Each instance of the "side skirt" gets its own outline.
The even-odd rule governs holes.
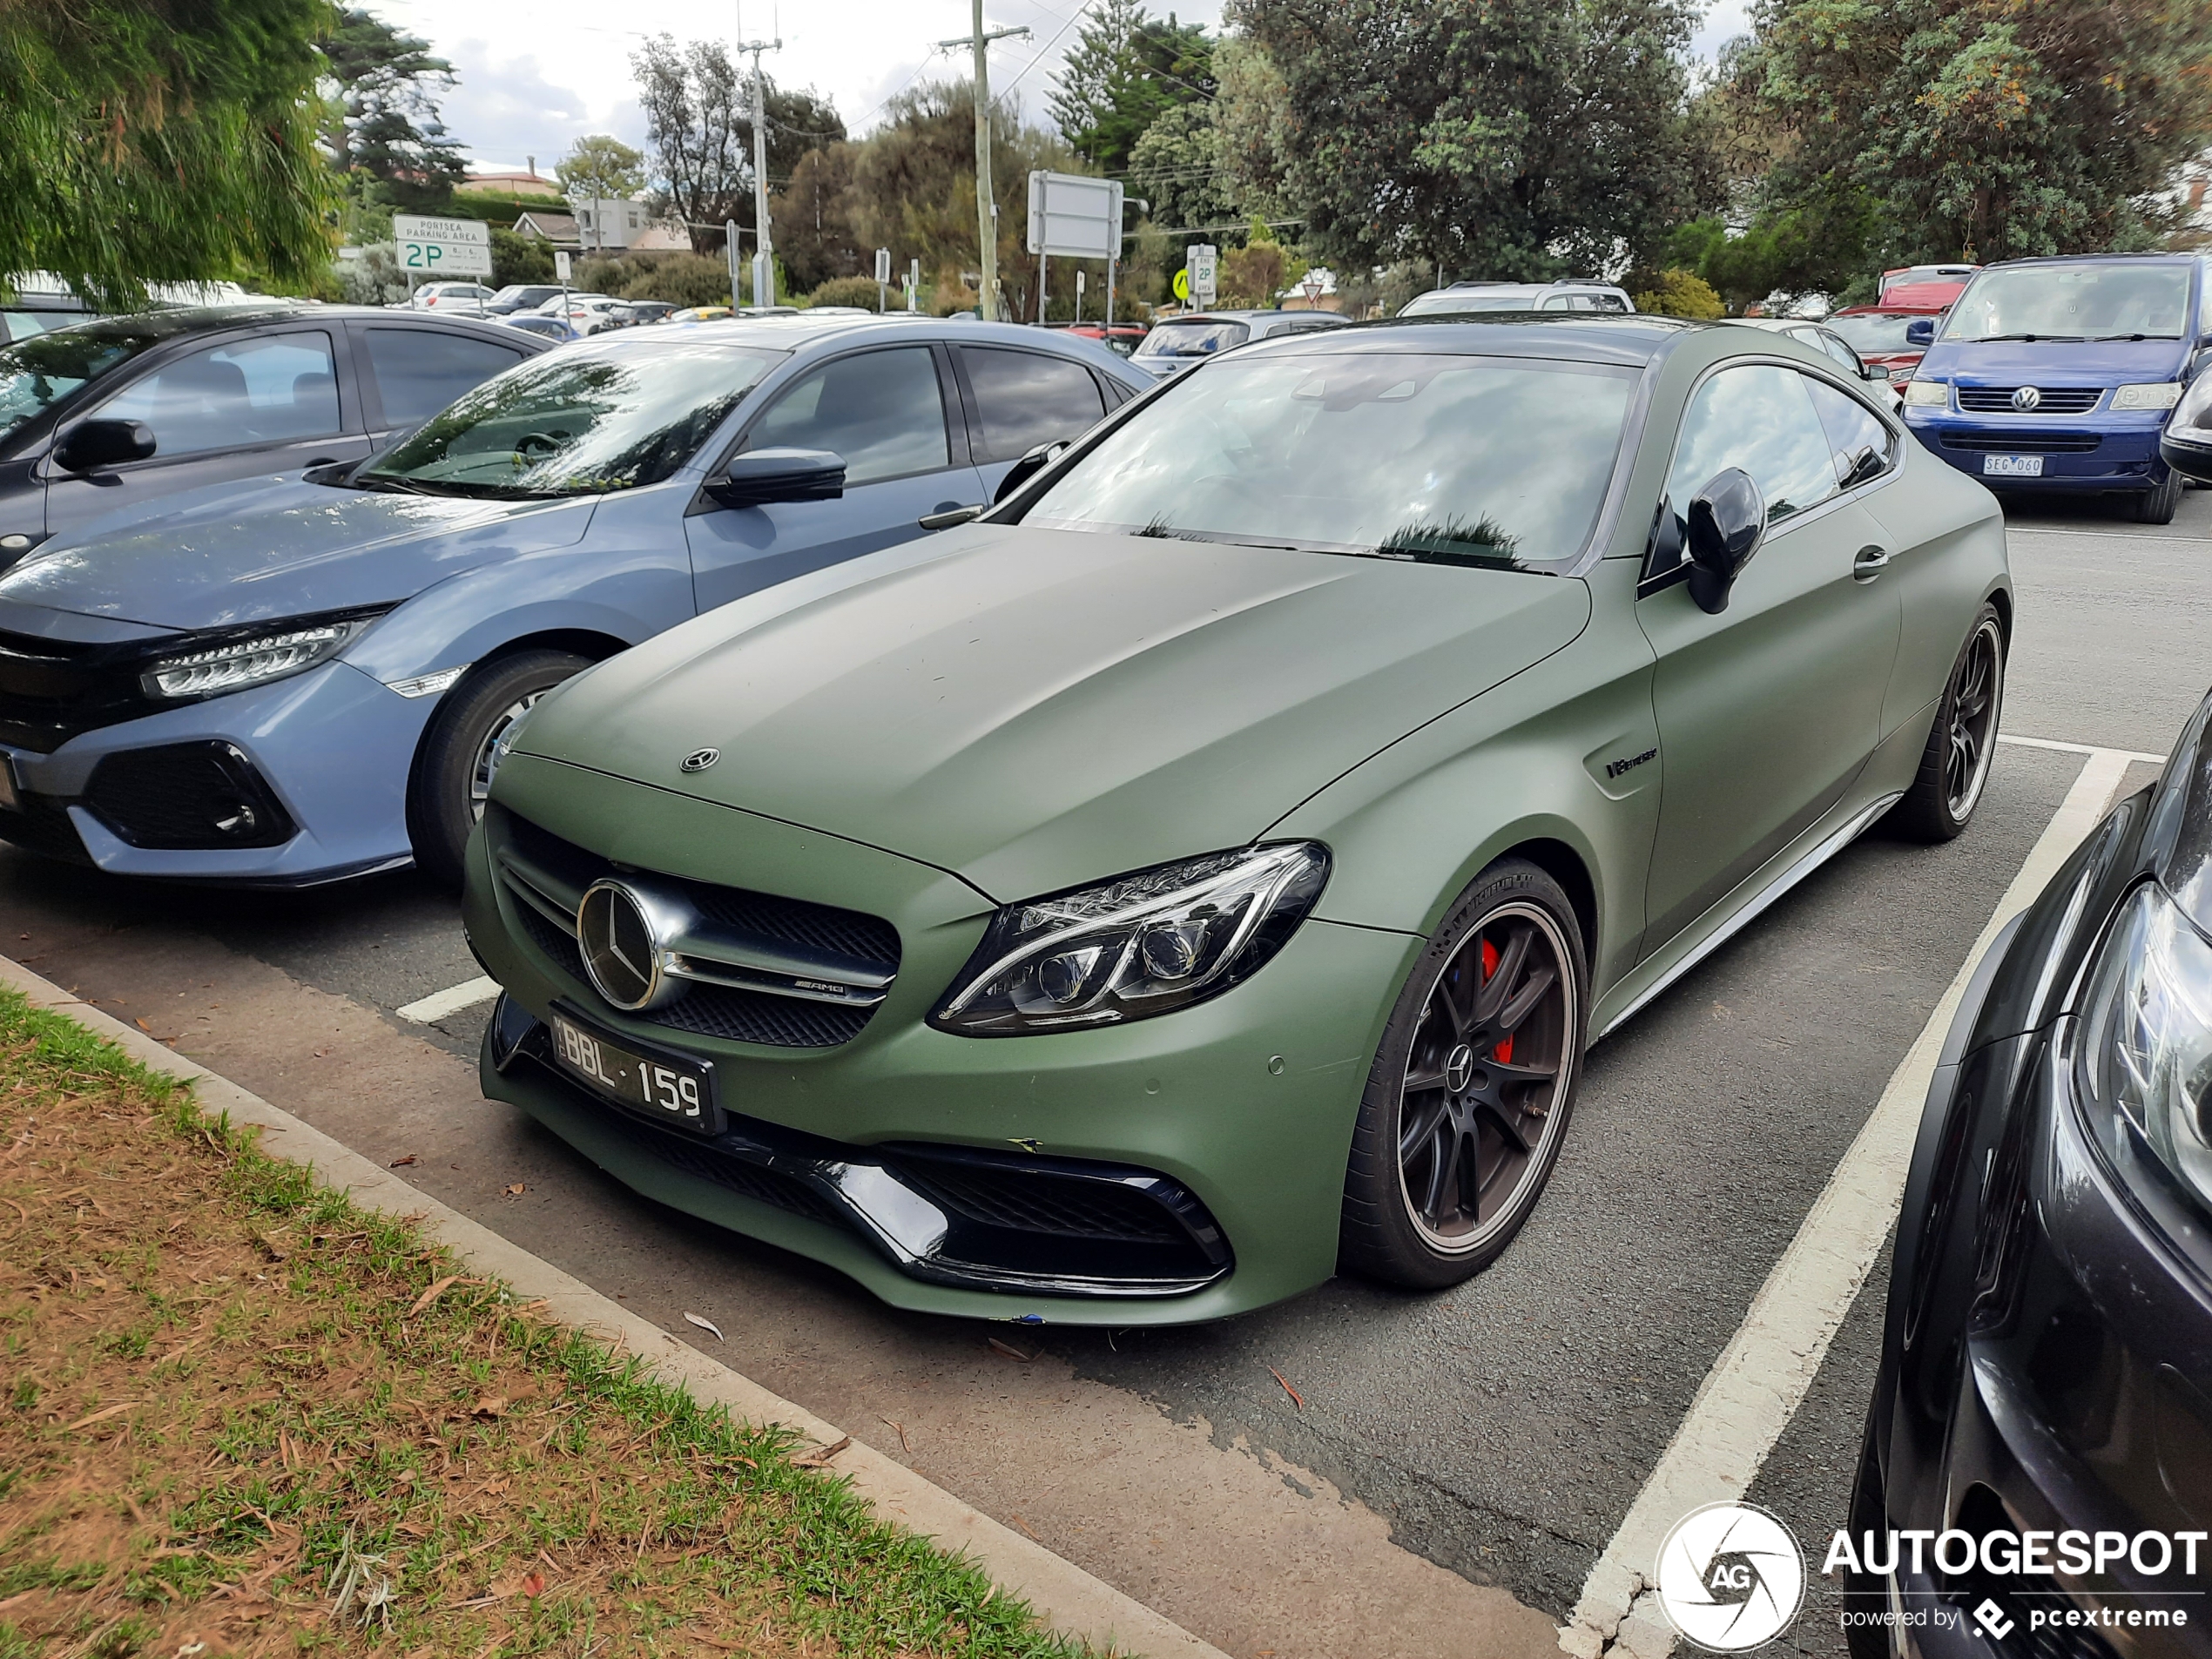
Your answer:
[[[1630,974],[1603,999],[1606,1004],[1627,998],[1615,1014],[1602,1015],[1603,1022],[1590,1040],[1593,1044],[1615,1030],[1703,961],[1801,881],[1852,842],[1902,798],[1902,790],[1884,793],[1794,855],[1787,852],[1718,903],[1668,948]]]

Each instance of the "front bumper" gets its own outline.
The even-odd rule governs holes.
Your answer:
[[[118,874],[272,887],[307,886],[404,866],[413,858],[406,822],[406,795],[414,754],[437,698],[406,699],[342,661],[282,681],[81,732],[50,753],[0,745],[14,774],[23,811],[0,811],[0,840]],[[206,744],[228,745],[267,792],[294,833],[277,844],[178,848],[133,845],[128,830],[87,797],[98,767],[111,756]]]
[[[698,1147],[633,1129],[624,1113],[540,1064],[486,1056],[485,1092],[522,1108],[624,1183],[676,1209],[837,1266],[893,1305],[944,1314],[1117,1325],[1202,1322],[1272,1303],[1332,1277],[1350,1139],[1375,1042],[1420,941],[1411,936],[1310,919],[1261,973],[1226,994],[1180,1012],[1116,1028],[980,1041],[929,1028],[925,1017],[979,941],[993,907],[961,881],[890,853],[516,753],[502,767],[496,815],[472,843],[463,916],[473,948],[509,997],[502,1028],[518,1042],[561,1004],[620,1041],[710,1060],[739,1140],[702,1167]],[[640,869],[863,911],[896,925],[903,954],[887,998],[857,1034],[822,1047],[776,1046],[697,1034],[617,1012],[546,948],[492,864],[489,833],[509,808],[555,833]],[[1067,1246],[1038,1231],[1033,1259],[949,1236],[925,1249],[939,1223],[911,1211],[901,1170],[931,1156],[983,1160],[994,1170],[1152,1183],[1181,1194],[1224,1242],[1217,1262],[1175,1275],[1134,1271],[1102,1258],[1089,1273],[1069,1272]],[[813,1211],[731,1181],[733,1162],[795,1182],[816,1200]]]
[[[1957,409],[1905,408],[1905,422],[1928,449],[1958,469],[2005,491],[2076,493],[2148,490],[2162,483],[2167,473],[2158,447],[2165,416],[2163,411],[2092,412],[2080,415],[1968,414]],[[2034,478],[1991,475],[1983,471],[1986,455],[2040,455],[2043,475]]]

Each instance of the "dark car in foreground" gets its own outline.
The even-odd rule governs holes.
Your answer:
[[[2212,1654],[2212,698],[2185,730],[2158,782],[2115,806],[2026,912],[2000,934],[1972,981],[1939,1060],[1910,1170],[1899,1221],[1882,1357],[1850,1528],[1880,1555],[1857,1575],[1862,1611],[1929,1615],[1948,1602],[1961,1616],[1901,1626],[1920,1653],[1969,1659],[2149,1659]],[[1853,1651],[1868,1659],[1904,1652],[1878,1625],[1852,1625]],[[1955,1530],[1977,1546],[1912,1563],[1912,1531],[1924,1541]],[[2040,1556],[2018,1560],[2020,1540],[2040,1534]],[[1882,1541],[1906,1534],[1902,1560]]]
[[[455,314],[278,302],[260,306],[172,309],[94,319],[0,347],[0,566],[13,563],[47,539],[104,521],[123,524],[185,489],[365,458],[393,433],[415,425],[482,381],[545,349],[548,343],[516,330]]]
[[[2161,432],[2212,345],[2212,255],[2144,254],[2023,260],[1986,267],[1973,277],[1938,332],[1932,324],[1913,324],[1912,336],[1932,341],[1905,396],[1905,420],[1934,454],[1996,489],[2024,495],[2111,495],[2139,522],[2162,524],[2174,519],[2183,482],[2160,457]]]

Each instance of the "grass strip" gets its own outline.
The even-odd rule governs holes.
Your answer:
[[[396,1656],[833,1655],[1076,1659],[1084,1648],[1052,1633],[974,1566],[879,1519],[834,1473],[796,1466],[789,1433],[738,1422],[600,1342],[546,1322],[404,1223],[364,1211],[196,1103],[188,1085],[153,1072],[75,1022],[0,990],[0,1659],[383,1651]]]

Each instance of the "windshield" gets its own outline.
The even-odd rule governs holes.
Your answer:
[[[1839,315],[1829,317],[1826,326],[1841,336],[1862,355],[1902,353],[1919,349],[1907,340],[1907,330],[1912,321],[1921,320],[1927,314],[1889,314]]]
[[[1186,319],[1157,323],[1136,348],[1137,356],[1197,357],[1209,355],[1243,343],[1249,338],[1250,330],[1244,323],[1231,320],[1211,319]]]
[[[659,482],[685,463],[752,388],[786,354],[695,344],[649,352],[586,347],[536,357],[478,386],[400,442],[353,481],[357,484],[441,494],[514,497],[604,493]]]
[[[67,328],[27,339],[0,349],[0,436],[4,436],[26,421],[73,395],[79,388],[168,337],[162,334],[132,334],[108,327],[98,329]]]
[[[2188,300],[2190,266],[2179,261],[2172,264],[2100,264],[2033,266],[1983,272],[1959,300],[1942,337],[1945,341],[2041,340],[2177,339],[2182,334]]]
[[[1189,378],[1076,462],[1023,516],[1033,525],[1455,563],[1509,564],[1573,557],[1588,539],[1613,469],[1636,374],[1626,368],[1521,358],[1357,352],[1234,359]]]
[[[1399,314],[1404,316],[1465,312],[1497,312],[1535,310],[1536,296],[1529,290],[1516,288],[1499,291],[1473,293],[1439,289],[1418,296],[1404,307]]]

